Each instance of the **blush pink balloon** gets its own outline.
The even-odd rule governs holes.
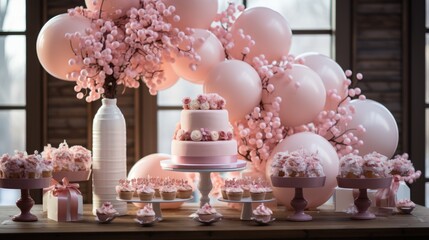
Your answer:
[[[244,35],[250,35],[255,42],[254,46],[250,48],[250,53],[246,56],[245,61],[251,63],[254,57],[263,54],[269,61],[280,60],[282,56],[288,55],[291,45],[292,32],[288,22],[281,14],[271,9],[264,7],[256,7],[245,10],[237,19],[233,25],[231,31],[234,41],[234,47],[227,52],[235,59],[242,59],[242,54],[243,48],[248,47],[247,41],[241,38],[239,32],[241,28]]]
[[[174,18],[168,18],[169,23],[171,23],[173,27],[176,27],[183,31],[187,28],[191,28],[208,29],[215,18],[217,14],[218,4],[218,0],[162,0],[168,8],[170,6],[175,6],[176,10],[172,15],[177,15],[180,17],[180,21],[177,22],[172,19]]]
[[[296,57],[304,61],[304,65],[308,67],[317,73],[320,77],[324,84],[327,95],[324,110],[336,110],[341,100],[347,96],[347,88],[345,84],[346,78],[344,71],[335,61],[325,55],[318,53],[311,52],[309,53],[304,53]],[[334,99],[329,97],[328,93],[333,90],[335,90],[341,99]]]
[[[65,34],[79,32],[84,35],[86,29],[91,26],[91,21],[85,17],[79,16],[70,16],[67,14],[61,14],[52,18],[44,25],[39,33],[36,44],[36,48],[38,59],[45,70],[54,77],[64,80],[76,80],[74,79],[68,79],[67,74],[73,71],[80,71],[81,65],[77,64],[70,66],[68,63],[71,58],[75,57],[75,55],[70,45],[71,45],[70,40],[65,38]],[[72,43],[72,45],[76,45],[76,43]]]
[[[165,79],[159,84],[155,87],[155,90],[159,91],[167,89],[173,86],[179,79],[179,77],[175,72],[173,68],[170,63],[163,61],[161,68],[163,69],[164,73],[164,77]]]
[[[367,130],[363,133],[359,133],[352,131],[363,141],[363,145],[356,148],[359,152],[359,155],[364,155],[376,151],[390,158],[394,155],[398,144],[399,136],[398,126],[394,117],[388,109],[383,105],[375,101],[368,99],[364,100],[353,100],[348,104],[354,107],[355,112],[352,116],[352,121],[348,123],[347,129],[356,129],[360,124]]]
[[[85,0],[85,5],[86,3],[87,8],[93,11],[97,11],[101,9],[102,13],[102,14],[106,14],[108,18],[116,19],[118,18],[126,15],[127,11],[133,7],[135,8],[139,8],[140,4],[140,0]],[[117,10],[121,10],[122,11],[118,14],[117,15]]]
[[[209,74],[204,84],[204,93],[217,93],[226,99],[226,109],[228,110],[231,123],[241,120],[254,109],[254,107],[259,106],[261,100],[262,86],[260,78],[258,74],[250,65],[245,62],[236,60],[227,60],[217,65]]]
[[[336,176],[338,175],[339,167],[339,159],[335,149],[326,139],[314,133],[308,132],[301,132],[287,137],[274,148],[271,154],[271,156],[267,163],[266,172],[267,180],[270,181],[272,157],[278,152],[291,151],[297,150],[302,148],[311,152],[317,153],[320,158],[326,178],[325,185],[320,188],[307,188],[303,190],[304,196],[308,203],[307,208],[316,208],[326,202],[332,195],[337,184]],[[285,205],[289,209],[291,209],[290,201],[294,198],[294,189],[290,188],[281,188],[273,187],[273,192],[277,201]]]
[[[267,103],[272,102],[273,98],[277,97],[281,97],[282,99],[280,106],[279,116],[283,125],[289,127],[294,127],[309,123],[322,111],[325,104],[326,92],[322,81],[318,75],[311,69],[305,66],[297,64],[293,64],[292,69],[288,69],[283,73],[276,74],[270,79],[270,83],[274,85],[274,91],[270,93],[264,91],[262,97],[263,103]]]
[[[166,178],[167,177],[179,179],[187,179],[187,174],[182,172],[178,172],[166,171],[162,169],[160,165],[160,161],[170,159],[171,157],[170,155],[166,154],[155,153],[155,154],[148,155],[144,157],[134,164],[129,173],[127,178],[129,179],[149,176]],[[160,208],[165,209],[178,208],[184,203],[162,203]],[[143,207],[145,205],[136,203],[135,205],[139,207]]]
[[[195,29],[193,36],[196,40],[193,46],[196,52],[201,57],[201,61],[197,63],[198,66],[195,72],[189,66],[193,63],[189,58],[183,57],[176,57],[175,61],[172,65],[175,72],[181,77],[191,82],[199,84],[203,84],[207,75],[209,71],[213,69],[216,65],[225,60],[225,55],[223,47],[221,43],[215,35],[208,31],[203,29]]]

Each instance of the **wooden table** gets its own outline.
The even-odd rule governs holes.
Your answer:
[[[113,239],[138,240],[155,239],[159,240],[166,239],[199,239],[203,240],[210,239],[315,239],[422,239],[429,239],[429,209],[420,206],[416,207],[411,215],[391,215],[383,217],[378,217],[374,220],[351,220],[349,215],[342,213],[336,213],[329,209],[308,212],[314,217],[312,222],[290,222],[285,220],[288,213],[281,209],[275,211],[276,221],[268,226],[258,226],[252,221],[239,221],[240,211],[216,205],[217,210],[224,215],[224,219],[211,226],[204,226],[187,217],[197,209],[196,205],[186,204],[179,210],[163,210],[164,220],[151,227],[143,227],[134,222],[134,215],[130,215],[117,218],[110,224],[98,224],[90,213],[91,205],[85,205],[84,221],[63,223],[50,220],[41,211],[41,206],[36,204],[31,211],[39,217],[39,221],[31,223],[13,222],[9,218],[20,211],[14,206],[0,206],[0,240],[7,240],[18,239],[69,240],[99,239],[106,240]],[[136,210],[133,205],[129,205],[129,214],[135,214]]]

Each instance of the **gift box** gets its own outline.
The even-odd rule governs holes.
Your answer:
[[[390,187],[390,188],[383,189],[379,189],[376,194],[376,206],[379,207],[388,207],[395,208],[396,204],[399,200],[410,199],[410,189],[404,181],[400,181],[398,178],[394,178]]]
[[[43,196],[46,200],[47,214],[48,218],[57,221],[77,221],[82,220],[83,212],[83,199],[81,194],[79,190],[78,191],[79,185],[77,184],[73,184],[69,183],[65,177],[63,180],[63,184],[56,184],[50,187],[52,188]]]
[[[341,188],[337,187],[335,190],[334,195],[334,199],[335,211],[338,212],[347,212],[351,209],[350,208],[354,206],[354,201],[355,199],[358,195],[358,190],[351,189],[347,188]],[[376,201],[375,195],[377,191],[378,190],[375,190],[367,189],[367,193],[368,197],[371,201],[371,207],[375,207]]]

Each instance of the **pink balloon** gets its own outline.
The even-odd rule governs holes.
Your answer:
[[[172,15],[177,15],[180,17],[180,21],[177,22],[172,19],[174,18],[169,18],[169,23],[171,23],[173,27],[176,27],[183,31],[187,28],[191,28],[208,29],[215,18],[217,14],[218,4],[218,0],[162,0],[168,8],[170,6],[175,6],[176,10]]]
[[[262,91],[262,86],[260,78],[258,74],[250,65],[245,62],[236,60],[227,60],[217,65],[209,74],[204,84],[204,93],[217,93],[226,99],[226,108],[229,112],[229,118],[231,122],[242,120],[246,115],[252,112],[253,108],[259,105],[260,103]]]
[[[166,154],[155,153],[155,154],[148,155],[144,157],[134,164],[135,165],[131,168],[127,178],[129,179],[141,177],[146,177],[149,175],[155,177],[160,177],[164,178],[167,177],[181,179],[187,179],[187,174],[182,172],[178,172],[166,171],[162,169],[160,165],[160,161],[170,159],[171,157],[170,155]],[[162,203],[160,208],[165,209],[178,208],[184,203]],[[143,207],[145,205],[136,203],[135,205],[139,207]]]
[[[304,196],[308,203],[307,208],[316,208],[326,202],[332,195],[337,184],[336,176],[338,175],[339,167],[339,160],[335,149],[326,139],[314,133],[308,132],[301,132],[287,137],[274,148],[271,154],[273,157],[277,152],[292,151],[302,148],[312,152],[317,152],[320,158],[326,178],[325,185],[320,188],[308,188],[303,190]],[[294,189],[290,188],[281,188],[273,187],[273,192],[277,201],[283,204],[288,208],[291,209],[290,201],[293,199],[294,193]],[[266,172],[267,180],[270,181],[272,157],[271,156],[267,163]]]
[[[318,75],[311,69],[305,66],[297,64],[293,64],[292,69],[288,69],[283,73],[276,74],[270,79],[270,83],[274,85],[274,91],[270,93],[263,91],[262,98],[263,103],[269,103],[276,97],[281,97],[282,99],[280,106],[279,116],[283,125],[290,127],[295,127],[300,125],[309,123],[314,120],[317,115],[322,111],[325,104],[326,92],[322,81]]]
[[[225,55],[224,50],[222,45],[216,36],[210,32],[206,30],[202,29],[195,29],[195,32],[192,36],[197,40],[194,44],[194,48],[196,52],[200,55],[201,61],[197,63],[198,66],[195,72],[189,67],[193,62],[189,58],[183,57],[176,57],[175,61],[172,65],[175,72],[181,77],[191,82],[199,84],[203,84],[206,77],[209,71],[213,69],[216,65],[225,60]]]
[[[292,31],[287,21],[280,13],[265,7],[256,7],[245,10],[237,19],[233,25],[231,31],[234,41],[234,47],[227,52],[235,59],[242,59],[242,52],[244,47],[248,47],[247,41],[241,38],[238,30],[242,29],[244,35],[250,35],[255,42],[254,46],[250,48],[250,53],[246,56],[245,61],[251,63],[254,57],[263,54],[269,61],[280,60],[282,56],[288,55],[291,45]]]
[[[298,56],[297,55],[297,59],[301,59],[304,61],[304,65],[310,68],[318,74],[323,82],[326,90],[327,96],[325,104],[324,110],[336,110],[341,100],[347,96],[347,88],[345,84],[346,78],[344,71],[335,61],[328,57],[322,54],[318,53],[311,52],[309,53],[305,53]],[[341,99],[337,100],[329,97],[328,92],[333,90],[336,90]]]
[[[86,29],[91,26],[91,21],[85,17],[79,16],[70,16],[67,14],[61,14],[52,18],[44,25],[39,33],[37,40],[36,47],[38,59],[45,70],[50,74],[57,78],[64,80],[72,80],[67,78],[67,74],[73,71],[80,71],[82,65],[76,64],[71,67],[68,63],[71,58],[76,57],[70,45],[70,40],[65,38],[65,34],[79,32],[84,35]],[[72,45],[76,45],[74,42]]]
[[[85,5],[86,3],[87,8],[93,11],[98,11],[102,6],[102,14],[107,14],[108,17],[114,19],[121,17],[126,15],[127,11],[133,7],[135,8],[139,8],[140,4],[140,0],[85,0]],[[121,10],[120,14],[117,14],[117,10]]]
[[[161,68],[163,69],[165,78],[160,84],[156,85],[155,90],[159,91],[167,89],[173,86],[179,79],[179,77],[173,69],[170,63],[163,61],[162,66]]]
[[[356,129],[357,126],[361,124],[367,130],[363,133],[356,133],[356,131],[352,131],[363,141],[363,145],[357,148],[359,151],[359,155],[364,155],[376,151],[390,158],[394,155],[398,144],[399,134],[397,124],[395,118],[387,108],[381,104],[375,101],[367,99],[368,100],[353,100],[348,104],[354,107],[355,112],[352,116],[352,121],[348,123],[347,129]]]

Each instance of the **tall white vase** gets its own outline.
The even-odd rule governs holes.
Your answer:
[[[93,121],[93,185],[93,213],[106,201],[111,202],[114,208],[122,215],[127,214],[127,203],[116,200],[117,194],[115,188],[118,184],[120,179],[126,179],[126,125],[124,117],[117,105],[117,99],[102,99],[102,105],[97,112]]]

